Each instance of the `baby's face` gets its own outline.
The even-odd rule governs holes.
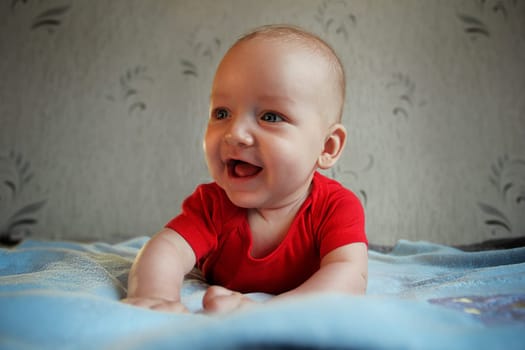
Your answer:
[[[326,117],[328,110],[332,109],[326,69],[319,58],[293,44],[255,38],[239,44],[229,51],[218,68],[211,91],[210,117],[204,140],[205,155],[211,176],[226,192],[233,203],[243,208],[277,208],[301,199],[308,191],[313,173],[317,168],[317,161],[322,151],[329,127],[333,122]]]

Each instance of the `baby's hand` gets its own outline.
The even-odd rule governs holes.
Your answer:
[[[212,286],[207,289],[203,298],[203,304],[204,312],[209,313],[228,313],[256,303],[256,302],[250,299],[241,293],[230,290],[220,286]]]
[[[161,298],[149,297],[132,297],[130,298],[121,299],[124,303],[136,306],[150,309],[158,311],[162,311],[178,313],[188,313],[189,311],[180,301],[170,300],[165,299]]]

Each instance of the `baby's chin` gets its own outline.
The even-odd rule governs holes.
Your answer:
[[[224,187],[219,184],[220,187],[225,191],[228,198],[235,206],[240,208],[247,209],[256,209],[264,207],[264,201],[259,197],[252,191],[248,192],[230,191]]]

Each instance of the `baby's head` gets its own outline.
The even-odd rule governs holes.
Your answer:
[[[333,50],[324,42],[316,36],[294,27],[284,26],[265,26],[242,37],[228,50],[218,67],[212,86],[210,106],[210,116],[204,142],[204,147],[209,170],[215,181],[226,191],[232,202],[241,207],[250,208],[276,207],[290,203],[307,193],[315,170],[319,168],[326,169],[334,165],[340,155],[346,141],[346,130],[340,122],[343,108],[345,89],[345,79],[342,65]]]

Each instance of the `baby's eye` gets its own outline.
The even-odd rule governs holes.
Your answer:
[[[261,116],[261,120],[265,121],[266,122],[274,123],[284,121],[284,118],[278,114],[273,112],[266,112]]]
[[[219,108],[213,111],[213,117],[216,119],[221,120],[226,118],[230,115],[229,114],[228,110],[227,110],[223,108]]]

